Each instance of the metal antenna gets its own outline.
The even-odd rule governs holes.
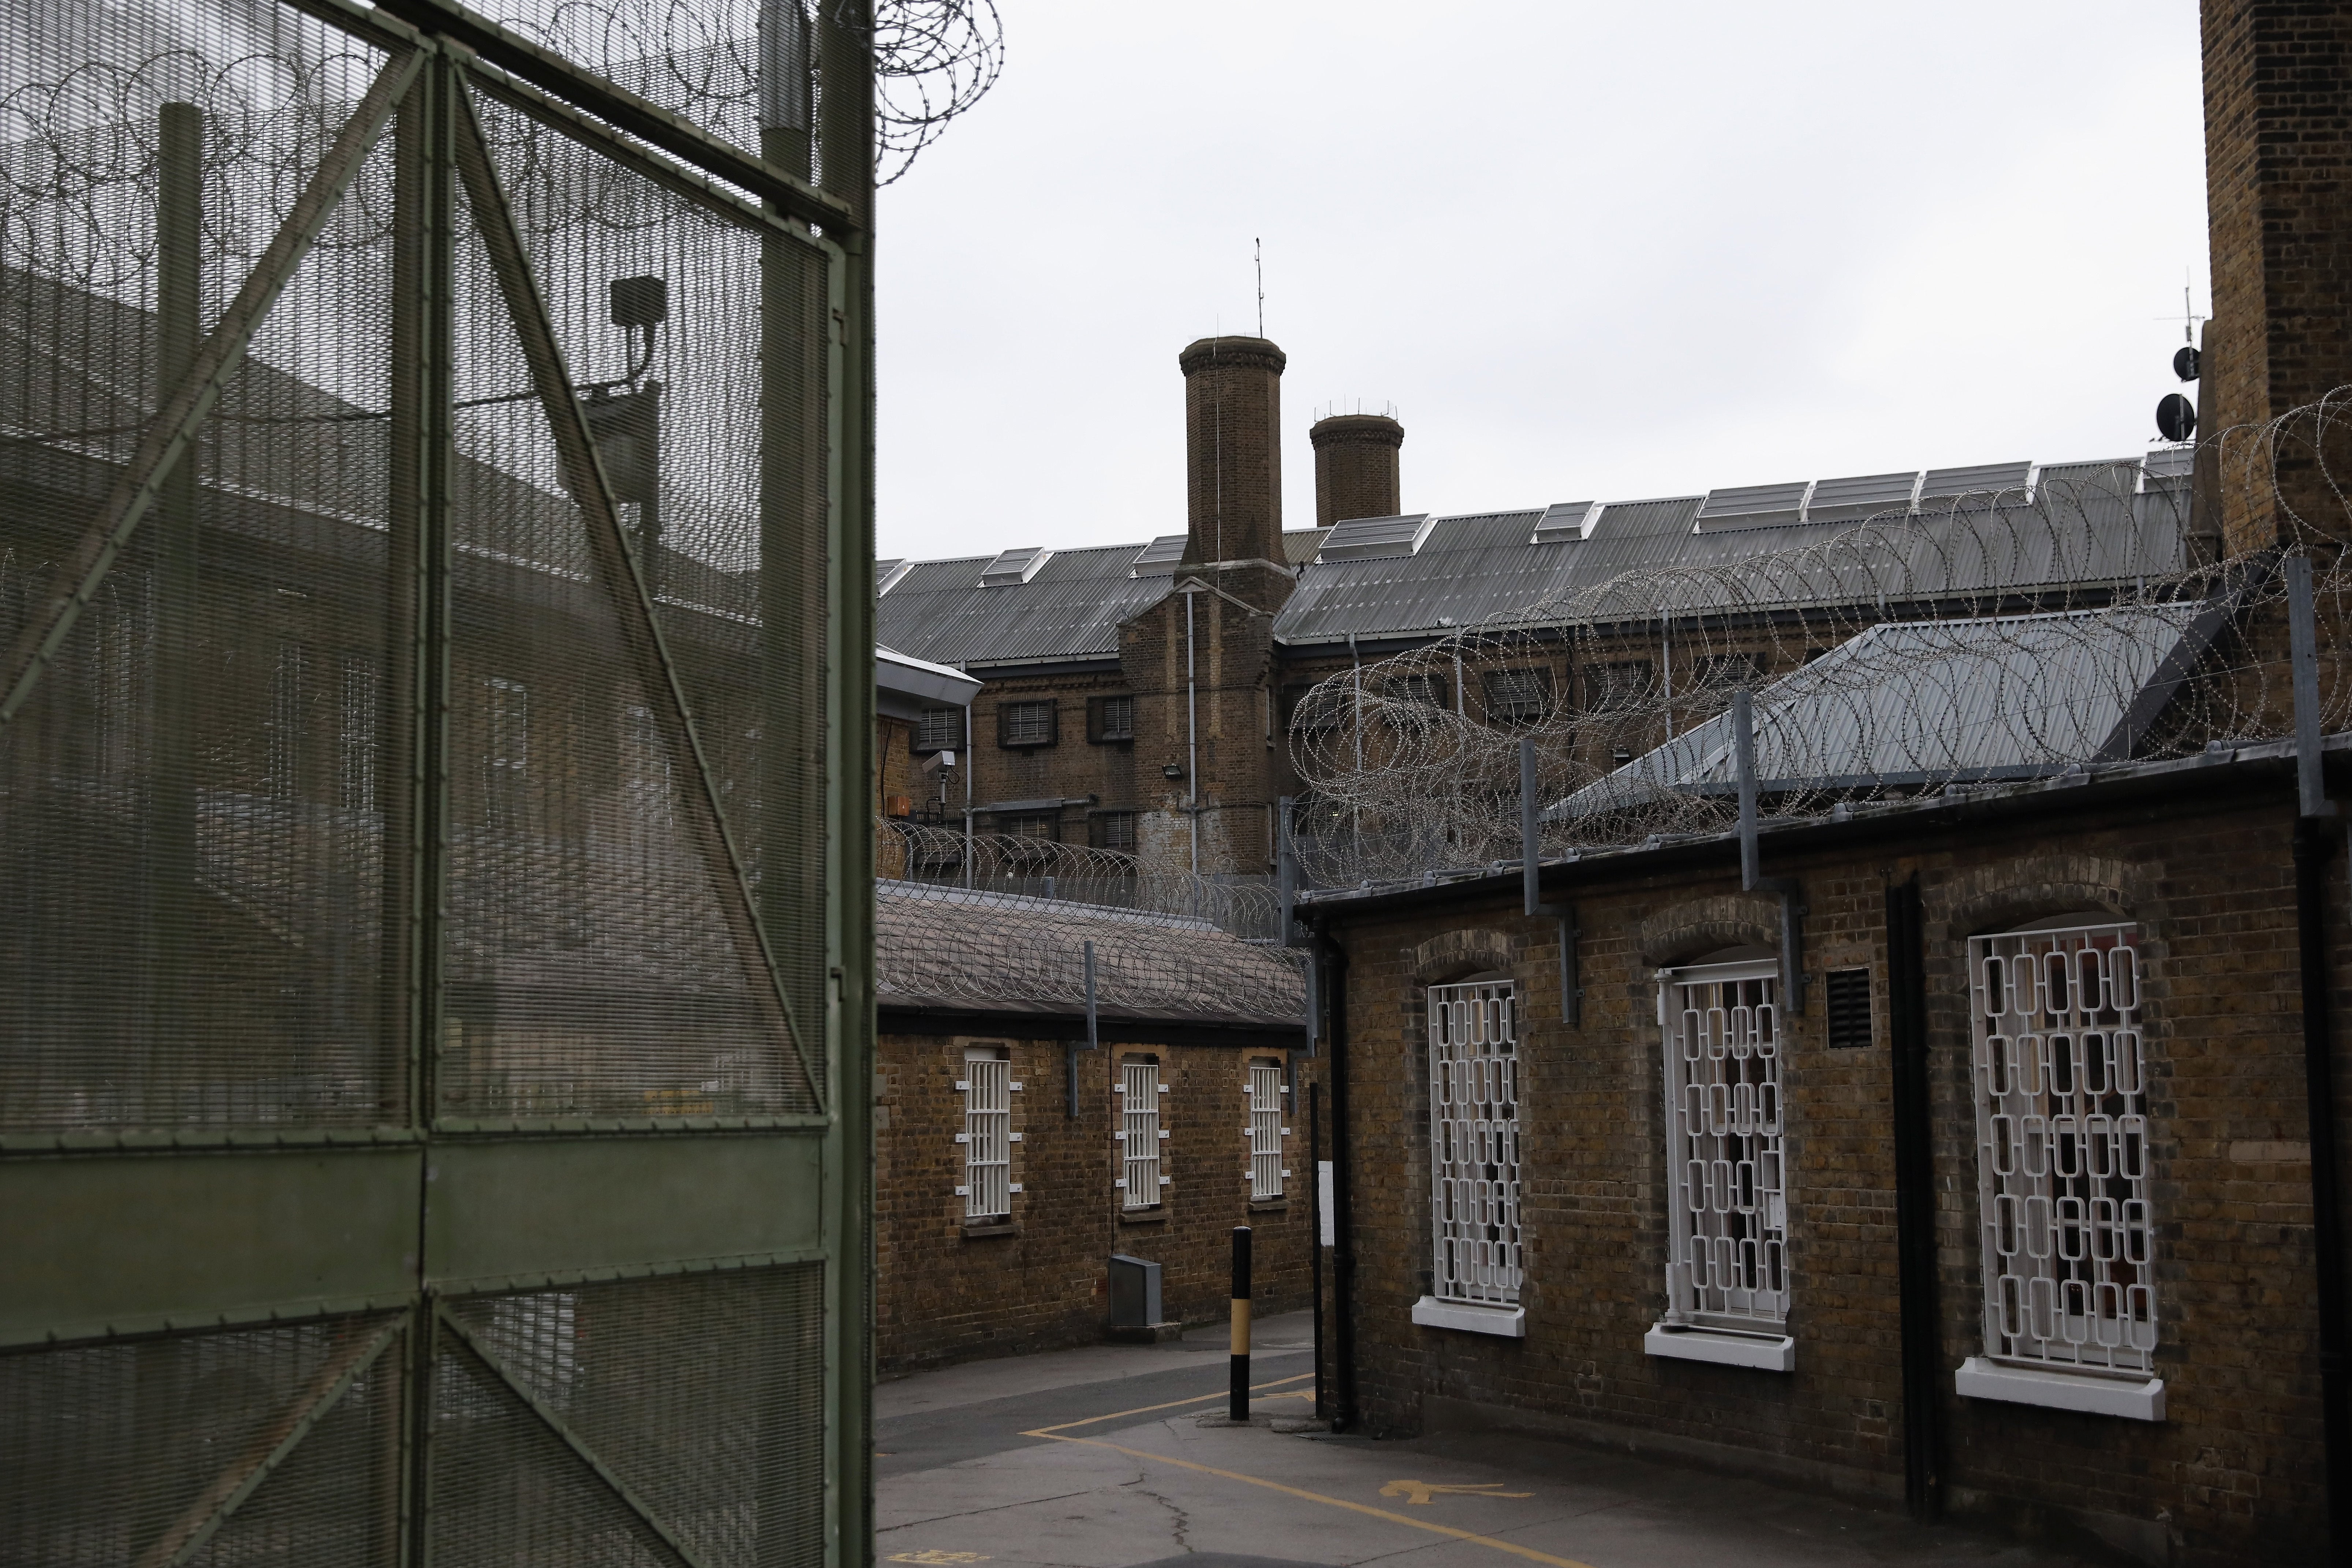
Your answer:
[[[1256,278],[1257,323],[1257,336],[1264,339],[1264,307],[1265,294],[1263,279],[1262,238],[1254,238],[1254,256]]]

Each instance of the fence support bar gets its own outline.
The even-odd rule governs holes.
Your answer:
[[[1572,1027],[1580,1024],[1580,967],[1576,950],[1579,937],[1573,903],[1548,904],[1541,900],[1539,883],[1540,850],[1536,742],[1532,734],[1521,737],[1519,747],[1521,849],[1524,912],[1529,919],[1549,915],[1557,921],[1562,1020]]]
[[[1760,872],[1759,785],[1755,768],[1752,696],[1744,687],[1734,693],[1732,704],[1734,751],[1738,795],[1738,837],[1743,889],[1776,893],[1780,901],[1782,1006],[1789,1016],[1801,1016],[1805,1010],[1805,978],[1802,963],[1802,918],[1807,911],[1800,881],[1792,877],[1764,877]]]
[[[2326,802],[2322,767],[2322,724],[2318,696],[2315,625],[2312,567],[2309,557],[2297,555],[2284,563],[2288,588],[2292,687],[2300,814],[2308,818],[2334,816],[2334,808]]]

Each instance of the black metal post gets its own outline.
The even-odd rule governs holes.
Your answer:
[[[1318,937],[1328,1010],[1328,1076],[1331,1087],[1333,1186],[1333,1353],[1336,1401],[1331,1418],[1334,1431],[1351,1430],[1356,1417],[1352,1309],[1353,1264],[1351,1183],[1349,1178],[1348,1068],[1345,984],[1348,961],[1343,947],[1318,927]]]
[[[1937,1295],[1932,1108],[1930,1097],[1921,897],[1916,875],[1886,889],[1885,902],[1903,1408],[1906,1505],[1916,1518],[1935,1519],[1940,1509],[1939,1440],[1937,1398],[1941,1358]]]
[[[2323,1421],[2323,1473],[2328,1506],[2331,1563],[2352,1562],[2352,1408],[2347,1367],[2342,1219],[2338,1198],[2325,907],[2326,875],[2337,835],[2325,818],[2303,817],[2297,821],[2294,841],[2308,1131],[2310,1141],[2318,1318],[2318,1363]]]
[[[1232,1257],[1229,1418],[1235,1422],[1246,1422],[1249,1410],[1252,1230],[1246,1226],[1234,1227],[1232,1234]]]

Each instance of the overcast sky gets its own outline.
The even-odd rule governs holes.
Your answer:
[[[1181,347],[1199,336],[1257,330],[1251,242],[1265,242],[1265,331],[1289,354],[1283,389],[1286,527],[1314,523],[1309,423],[1331,401],[1397,406],[1405,509],[1446,513],[1700,492],[1714,487],[1985,461],[2107,458],[2144,450],[2179,343],[2185,268],[2200,312],[2208,307],[2197,8],[2191,0],[1594,4],[1585,0],[1406,5],[1380,0],[1001,0],[1009,58],[995,89],[882,195],[877,222],[880,553],[925,557],[1140,541],[1183,529]]]

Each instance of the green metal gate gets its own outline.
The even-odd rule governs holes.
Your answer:
[[[868,1558],[869,992],[871,36],[856,6],[710,6],[703,35],[614,46],[632,13],[547,5],[528,35],[439,0],[0,0],[0,1561],[14,1564],[839,1564]]]

